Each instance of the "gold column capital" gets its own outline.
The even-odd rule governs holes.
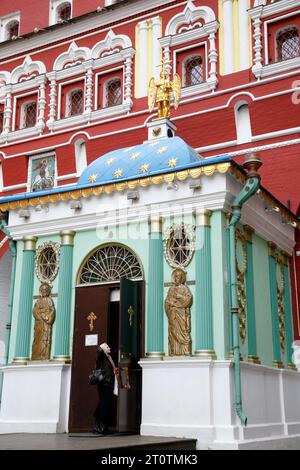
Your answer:
[[[148,220],[149,228],[149,233],[162,233],[163,229],[163,218],[159,215],[152,215],[154,216],[150,216]]]
[[[289,265],[290,258],[289,254],[284,251],[281,251],[281,255],[283,260],[284,265],[287,266]]]
[[[68,246],[66,245],[73,246],[74,244],[74,238],[76,234],[76,232],[72,231],[61,231],[60,233],[61,241],[61,245],[64,246]]]
[[[247,242],[252,243],[253,241],[253,236],[255,232],[255,231],[252,227],[248,225],[244,225],[243,230],[244,228],[244,235]]]
[[[276,244],[272,242],[268,242],[268,252],[269,256],[271,256],[275,258],[276,256],[276,252],[277,246]]]
[[[35,251],[36,249],[36,247],[37,237],[33,236],[25,236],[24,238],[23,236],[24,250],[25,251]]]
[[[207,209],[198,209],[200,210],[195,210],[194,213],[196,227],[206,227],[204,226],[210,227],[211,225],[211,221],[212,211]]]

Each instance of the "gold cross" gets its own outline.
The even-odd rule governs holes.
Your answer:
[[[132,318],[135,313],[132,306],[130,306],[128,310],[129,320],[129,324],[131,328],[132,326]]]
[[[87,318],[87,319],[89,322],[89,326],[91,333],[94,329],[94,322],[97,318],[97,317],[92,311]]]

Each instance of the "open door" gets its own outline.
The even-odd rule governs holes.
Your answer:
[[[95,360],[98,345],[107,340],[108,320],[107,311],[108,313],[110,291],[109,287],[103,286],[89,286],[76,289],[76,310],[73,348],[72,371],[69,424],[69,431],[74,433],[83,432],[91,432],[94,424],[94,418],[93,414],[98,402],[98,398],[97,387],[88,385],[88,375],[95,366]]]
[[[141,402],[142,370],[138,363],[143,353],[143,301],[144,281],[137,282],[122,278],[121,283],[120,310],[120,334],[119,357],[119,367],[121,379],[123,387],[119,389],[117,426],[119,432],[126,432],[139,433],[141,420]]]

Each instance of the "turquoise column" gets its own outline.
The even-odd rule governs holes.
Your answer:
[[[24,248],[23,251],[22,268],[20,288],[19,307],[19,312],[17,324],[16,344],[14,363],[27,363],[30,357],[30,341],[31,331],[32,311],[33,297],[34,275],[34,263],[37,237],[23,237]]]
[[[54,355],[53,359],[65,362],[70,362],[70,324],[71,312],[72,290],[73,266],[73,249],[75,232],[71,231],[63,231],[60,233],[61,241],[60,268],[59,272],[58,293],[56,321],[56,327],[55,340]]]
[[[230,223],[232,216],[232,212],[227,212],[226,215],[227,224],[226,225],[226,248],[227,280],[227,290],[228,312],[228,324],[229,342],[229,346],[228,357],[231,361],[233,358],[233,336],[232,317],[230,307],[232,303],[231,294],[231,279],[230,256]]]
[[[211,239],[211,232],[210,219],[213,212],[206,210],[196,212],[196,252],[195,256],[196,268],[196,282],[195,293],[196,317],[195,355],[200,357],[217,359],[214,349],[213,326],[212,292]]]
[[[254,281],[253,258],[253,235],[254,231],[251,227],[246,225],[244,228],[244,233],[246,241],[247,262],[246,281],[246,290],[247,312],[248,345],[248,362],[260,364],[260,360],[257,354],[257,338],[256,327],[255,308],[255,304],[254,300],[255,296],[254,287]]]
[[[285,262],[284,271],[284,283],[285,287],[284,294],[285,321],[286,338],[287,356],[287,367],[293,370],[297,370],[295,365],[292,360],[293,350],[292,346],[294,340],[292,320],[291,296],[290,283],[289,259],[288,255],[284,255]]]
[[[164,321],[164,298],[163,257],[162,223],[161,217],[151,217],[149,220],[149,257],[148,286],[147,319],[147,357],[160,357],[164,356],[164,346],[163,342],[164,336],[164,331],[163,327]]]
[[[276,265],[276,245],[271,242],[268,243],[269,253],[269,271],[270,293],[271,306],[272,326],[273,350],[273,366],[277,368],[283,368],[283,364],[281,358],[280,342],[279,331],[278,303],[277,294],[277,288]]]

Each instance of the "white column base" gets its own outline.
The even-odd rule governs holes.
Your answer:
[[[15,433],[64,433],[68,431],[69,400],[70,386],[71,366],[63,364],[54,364],[50,363],[39,363],[19,366],[11,365],[1,368],[3,375],[3,383],[0,414],[0,434]]]
[[[232,364],[228,361],[200,360],[196,358],[184,359],[167,358],[159,361],[142,360],[143,379],[142,420],[141,435],[149,435],[198,439],[198,448],[244,448],[245,444],[254,446],[259,444],[273,447],[275,441],[282,439],[285,446],[293,445],[300,440],[300,374],[294,371],[273,369],[265,366],[245,363],[241,364],[242,373],[243,407],[249,423],[246,428],[242,426],[235,412],[234,376]]]

